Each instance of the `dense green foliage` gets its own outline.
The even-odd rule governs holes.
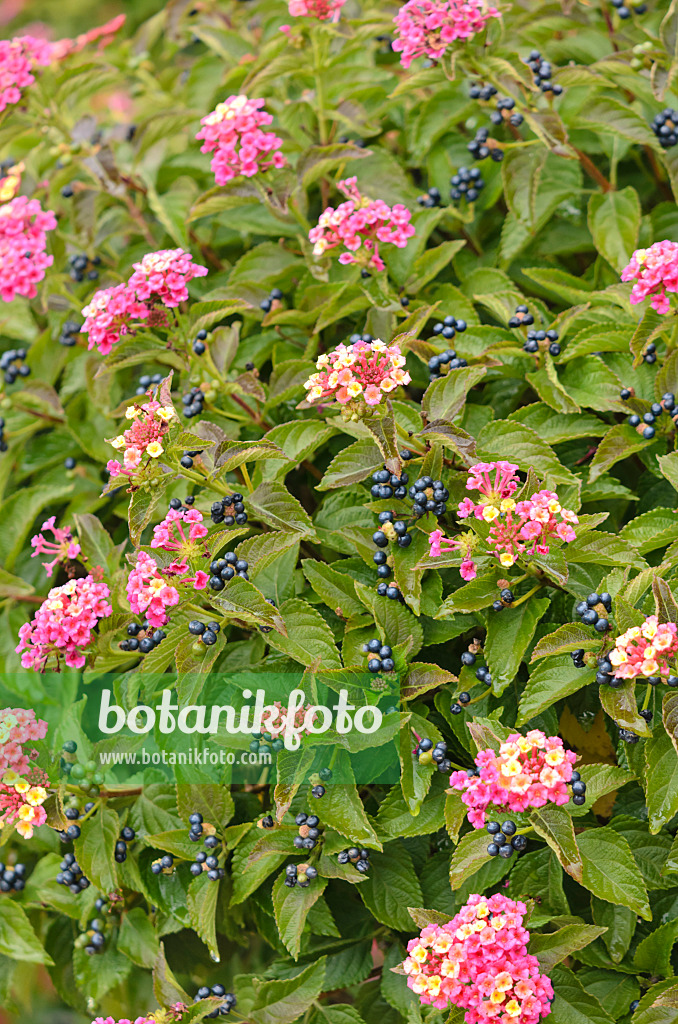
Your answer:
[[[386,743],[383,775],[352,783],[346,750],[334,750],[335,783],[320,800],[309,799],[309,768],[282,752],[274,775],[169,784],[160,773],[119,786],[111,775],[82,789],[74,773],[51,788],[47,822],[27,841],[6,825],[0,858],[28,866],[25,890],[0,894],[0,1002],[23,1017],[46,967],[60,1001],[78,1015],[129,1018],[194,997],[199,985],[221,983],[238,998],[230,1018],[264,1024],[440,1024],[448,1014],[422,1005],[392,968],[402,960],[406,942],[431,915],[453,916],[471,893],[497,891],[535,901],[529,925],[535,953],[554,983],[553,1024],[606,1024],[619,1020],[655,1024],[678,1020],[678,690],[633,679],[616,688],[596,682],[596,661],[621,633],[656,613],[662,623],[678,621],[678,460],[675,423],[663,410],[649,439],[626,421],[678,389],[678,315],[634,306],[620,276],[635,249],[678,237],[678,147],[662,149],[650,123],[662,109],[678,105],[678,5],[649,0],[647,12],[622,21],[608,1],[516,2],[469,44],[456,44],[437,65],[419,59],[406,71],[389,45],[398,5],[348,0],[338,24],[288,16],[283,0],[171,2],[128,37],[124,30],[101,52],[92,46],[45,69],[0,123],[1,159],[25,163],[21,188],[59,216],[47,246],[55,259],[34,299],[2,304],[0,348],[26,347],[30,376],[2,386],[5,451],[0,456],[0,705],[38,708],[51,724],[38,763],[57,769],[63,741],[76,738],[82,763],[104,748],[87,740],[78,672],[22,672],[16,636],[50,589],[67,581],[62,568],[48,582],[29,542],[48,515],[75,531],[89,570],[101,565],[113,607],[86,650],[85,687],[106,676],[126,709],[176,685],[181,701],[195,702],[223,672],[291,673],[390,712],[401,761]],[[414,735],[446,740],[454,768],[470,768],[478,750],[530,729],[560,736],[578,755],[587,801],[513,814],[530,841],[521,856],[488,858],[486,832],[474,832],[446,778],[413,757]],[[237,489],[245,495],[246,525],[209,527],[212,554],[232,550],[249,563],[249,579],[194,593],[171,610],[167,636],[147,658],[119,648],[132,617],[124,586],[137,550],[145,550],[172,497],[191,495],[207,517],[213,501]],[[505,566],[481,554],[476,579],[461,580],[459,553],[429,557],[428,533],[474,531],[482,547],[490,527],[454,516],[471,464],[499,460],[518,464],[525,498],[545,487],[578,516],[575,539]],[[124,282],[145,253],[180,246],[207,268],[171,321],[123,337],[108,355],[58,341],[98,288]],[[308,405],[303,388],[319,355],[362,332],[401,345],[412,379],[368,416],[351,419],[336,404]],[[404,248],[381,247],[387,270],[365,277],[330,253],[315,258],[307,236],[325,207],[341,202],[335,183],[352,175],[365,196],[410,208],[415,234]],[[215,104],[239,92],[265,101],[289,164],[218,188],[195,133]],[[178,410],[184,393],[202,385],[203,411],[175,430],[146,490],[104,472],[142,376],[156,374]],[[441,479],[450,494],[447,513],[413,521],[410,547],[389,548],[401,601],[378,595],[372,536],[382,510],[409,517],[412,499],[374,499],[371,476],[386,463],[391,472]],[[95,802],[74,844],[91,887],[76,896],[57,884],[65,806]],[[285,888],[284,865],[299,860],[294,815],[314,811],[325,829],[309,888]],[[192,878],[188,817],[196,809],[216,828],[222,879]],[[362,645],[376,635],[393,649],[400,694],[371,687]],[[427,362],[447,345],[431,329],[446,315],[468,324],[449,344],[467,364],[430,382]],[[79,941],[100,894],[110,894],[105,951],[90,958]],[[525,351],[526,329],[506,326],[522,303],[540,330],[558,331],[558,353]],[[523,116],[523,124],[492,126],[495,102],[469,98],[470,83],[492,84]],[[475,203],[448,200],[450,178],[463,166],[479,166],[485,183]],[[592,592],[613,597],[607,633],[583,624],[575,607]],[[535,48],[551,61],[562,96],[540,92],[524,59]],[[221,625],[215,644],[203,647],[186,628],[201,608]],[[485,125],[504,156],[473,164],[467,145]],[[368,874],[338,863],[336,854],[355,843],[370,849]],[[73,280],[69,256],[99,257],[98,279]],[[124,824],[136,831],[124,863],[112,856]],[[153,875],[151,862],[172,853],[177,870]],[[442,206],[416,203],[428,188],[440,189]],[[499,610],[493,607],[508,584],[515,601]],[[464,690],[473,702],[459,714],[450,710]],[[255,823],[270,811],[277,825],[262,832]],[[179,462],[188,449],[202,451],[187,470]],[[200,330],[207,331],[204,355],[191,347]],[[475,676],[481,664],[492,673],[489,687]],[[472,644],[476,665],[460,663]]]

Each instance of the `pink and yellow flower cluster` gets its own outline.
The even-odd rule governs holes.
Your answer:
[[[443,1010],[451,1004],[464,1009],[466,1024],[534,1024],[550,1013],[553,990],[550,979],[540,973],[537,958],[527,953],[529,933],[522,923],[528,910],[525,904],[498,894],[487,897],[474,894],[450,922],[442,925],[431,924],[424,927],[419,936],[407,942],[408,955],[402,965],[410,989],[419,996],[421,1003]]]
[[[33,299],[37,293],[37,284],[44,278],[46,269],[52,265],[54,257],[46,253],[47,237],[45,233],[56,228],[56,219],[52,211],[43,211],[38,199],[29,199],[25,196],[18,196],[0,207],[0,298],[8,303],[18,295]]]
[[[174,308],[188,298],[188,283],[195,278],[205,276],[208,272],[206,267],[194,263],[191,255],[182,249],[172,249],[146,254],[141,261],[133,265],[133,273],[128,282],[97,291],[82,312],[85,319],[80,332],[88,334],[88,349],[98,348],[103,355],[107,355],[124,334],[133,334],[145,320],[151,326],[157,324],[165,327],[167,320],[164,310]]]
[[[81,551],[81,547],[74,539],[69,527],[59,528],[55,527],[56,518],[53,516],[44,522],[39,533],[32,537],[30,545],[34,548],[31,557],[35,557],[42,554],[46,554],[53,557],[51,562],[42,563],[48,577],[52,575],[56,565],[65,563],[69,560],[76,558]],[[53,533],[54,541],[50,540],[45,536],[49,532]]]
[[[642,625],[629,628],[620,636],[616,638],[614,648],[607,656],[612,665],[615,677],[625,679],[631,679],[639,677],[668,676],[672,670],[669,663],[678,654],[678,644],[677,625],[673,623],[659,623],[656,615],[648,616]]]
[[[379,244],[391,244],[403,249],[416,231],[411,223],[411,213],[402,203],[390,207],[381,200],[372,200],[362,195],[357,188],[357,178],[353,177],[339,182],[337,187],[347,197],[347,201],[340,204],[337,208],[329,207],[321,214],[318,225],[309,231],[309,239],[314,245],[313,256],[322,256],[326,251],[341,246],[346,250],[338,257],[341,264],[357,264],[380,271],[386,268],[379,252]]]
[[[156,560],[141,550],[137,555],[136,565],[130,572],[126,587],[127,596],[133,613],[145,616],[152,627],[159,628],[167,622],[167,609],[178,604],[180,598],[178,590],[164,579]]]
[[[484,28],[490,18],[500,18],[500,12],[483,0],[409,0],[399,11],[394,20],[396,27],[396,38],[393,44],[393,50],[401,53],[401,64],[406,68],[418,57],[425,56],[433,60],[440,59],[452,43],[470,39]]]
[[[10,770],[21,775],[27,772],[29,768],[29,758],[24,749],[25,744],[44,739],[47,733],[47,722],[36,718],[35,711],[31,709],[7,708],[0,711],[0,775]]]
[[[126,418],[132,421],[131,426],[117,437],[107,440],[115,449],[123,452],[123,463],[110,459],[107,464],[108,473],[113,477],[123,474],[131,477],[141,469],[143,460],[147,459],[145,466],[164,454],[163,439],[176,415],[174,408],[170,405],[163,406],[160,402],[153,400],[140,406],[136,405],[129,406],[126,411]]]
[[[473,517],[491,525],[486,543],[504,568],[512,567],[520,554],[549,554],[549,541],[554,537],[566,543],[573,541],[576,535],[572,524],[578,524],[578,516],[572,511],[562,507],[556,493],[548,490],[540,490],[527,499],[516,502],[513,497],[519,485],[518,466],[504,461],[479,463],[469,469],[466,490],[477,490],[483,498],[478,503],[467,497],[459,504],[457,514],[460,519]],[[443,552],[464,549],[460,541],[445,538],[439,529],[429,535],[431,557],[439,557]],[[474,579],[477,570],[466,541],[463,578]]]
[[[486,811],[489,805],[514,812],[521,812],[530,807],[540,807],[550,802],[559,805],[568,802],[569,794],[567,787],[577,756],[574,752],[565,750],[561,738],[547,736],[539,730],[532,730],[525,736],[512,733],[500,747],[498,753],[490,748],[480,750],[475,758],[478,774],[470,776],[464,771],[454,771],[449,779],[452,787],[463,791],[462,800],[469,807],[468,820],[477,829],[484,827]]]
[[[208,531],[203,522],[203,513],[194,508],[169,509],[163,521],[154,527],[154,533],[151,543],[151,547],[174,553],[176,558],[165,571],[174,574],[184,573],[188,567],[188,559],[196,554],[198,542],[207,536]],[[206,574],[202,573],[206,584],[208,578]]]
[[[67,667],[82,668],[87,659],[82,651],[90,645],[93,631],[100,620],[112,614],[112,607],[108,600],[110,596],[109,587],[90,575],[84,578],[70,580],[62,586],[52,589],[30,623],[24,623],[19,630],[20,643],[15,651],[22,652],[22,666],[43,672],[50,657],[55,655],[57,663],[63,654]]]
[[[652,244],[648,249],[639,249],[634,252],[629,263],[620,274],[623,282],[634,281],[630,298],[631,304],[637,304],[649,297],[652,308],[661,314],[667,314],[671,308],[667,292],[674,293],[678,292],[678,243],[666,240]]]
[[[264,111],[265,99],[250,99],[244,95],[232,95],[217,106],[215,110],[201,120],[202,127],[195,138],[202,141],[201,153],[214,153],[211,163],[211,168],[215,175],[216,184],[221,186],[239,175],[251,177],[272,167],[283,167],[287,160],[281,152],[282,140],[273,132],[261,130],[273,122],[272,116]]]
[[[30,839],[35,829],[46,822],[46,812],[42,805],[48,796],[47,790],[41,785],[36,785],[18,775],[14,770],[5,772],[0,783],[0,826],[14,821],[16,830],[24,839]]]
[[[342,343],[332,353],[320,355],[316,363],[317,371],[304,384],[309,402],[334,399],[344,405],[352,401],[361,399],[369,406],[377,406],[383,397],[399,386],[408,384],[411,379],[410,374],[403,368],[406,361],[398,345],[388,346],[378,338],[370,342],[356,342],[347,346]]]

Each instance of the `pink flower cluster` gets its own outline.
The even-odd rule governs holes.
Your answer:
[[[357,264],[380,271],[386,269],[379,253],[379,244],[391,244],[403,249],[416,231],[411,223],[411,212],[400,203],[390,207],[381,200],[371,200],[361,194],[357,187],[357,178],[353,177],[339,182],[337,187],[347,197],[347,201],[342,203],[336,208],[328,207],[321,215],[317,226],[309,231],[309,239],[314,245],[313,252],[314,256],[321,256],[328,250],[342,245],[347,251],[340,255],[339,262],[343,264]]]
[[[36,66],[48,66],[52,59],[52,43],[28,35],[7,40],[0,40],[0,111],[4,111],[7,106],[19,103],[22,97],[22,90],[32,85],[35,80],[33,72]]]
[[[478,773],[470,777],[466,771],[454,771],[450,778],[451,787],[463,791],[462,801],[469,807],[468,820],[477,830],[485,825],[485,813],[489,804],[514,812],[523,812],[529,807],[540,807],[550,802],[560,805],[566,803],[570,797],[567,788],[577,756],[573,751],[565,751],[561,738],[547,736],[539,730],[532,730],[524,737],[518,733],[510,735],[497,752],[490,748],[479,751],[475,759]]]
[[[175,553],[175,560],[163,571],[171,575],[187,573],[189,558],[196,556],[198,543],[206,537],[208,532],[207,528],[203,523],[203,513],[196,509],[169,509],[165,519],[154,527],[154,535],[151,541],[151,547]],[[186,577],[179,582],[191,582],[195,589],[204,589],[210,576],[200,569],[195,575]],[[202,554],[207,555],[206,548],[202,545]],[[186,531],[182,524],[186,524]]]
[[[126,587],[126,591],[132,612],[139,615],[144,614],[150,625],[155,628],[162,627],[167,621],[167,609],[179,603],[179,592],[164,580],[156,561],[141,550],[137,555],[136,565],[130,572]]]
[[[47,733],[47,722],[36,718],[34,710],[27,710],[16,708],[8,708],[0,711],[0,775],[10,769],[20,774],[25,773],[29,768],[29,758],[24,751],[23,747],[26,743],[44,739]]]
[[[423,928],[419,936],[407,943],[408,956],[402,964],[409,988],[419,996],[421,1003],[443,1009],[452,1004],[466,1010],[465,1017],[467,1024],[535,1024],[550,1013],[554,993],[550,979],[540,973],[537,958],[527,953],[529,933],[522,923],[528,910],[524,903],[496,894],[488,898],[474,893],[451,922],[443,925],[430,924]]]
[[[37,293],[36,285],[44,278],[46,269],[53,264],[53,257],[46,253],[46,232],[56,228],[56,219],[52,211],[43,211],[38,199],[29,199],[25,196],[18,196],[0,207],[0,298],[6,302],[12,301],[17,295],[32,299]]]
[[[407,68],[416,57],[425,56],[434,60],[441,58],[450,44],[457,40],[468,40],[484,28],[489,19],[501,17],[499,11],[484,0],[408,0],[395,16],[396,38],[393,44],[393,50],[401,53],[401,64]]]
[[[98,348],[103,355],[107,355],[122,336],[134,332],[141,321],[162,324],[167,323],[162,308],[174,308],[188,298],[187,284],[193,279],[207,275],[207,268],[193,262],[191,255],[182,249],[156,251],[145,255],[141,261],[133,265],[134,271],[128,282],[97,291],[82,312],[85,319],[80,332],[88,334],[88,349]]]
[[[24,839],[31,839],[35,828],[45,823],[47,816],[43,804],[49,794],[43,785],[33,784],[10,769],[4,773],[0,787],[0,826],[14,821],[16,830]]]
[[[90,644],[93,631],[100,620],[112,614],[112,607],[108,601],[110,594],[108,586],[90,576],[71,580],[62,586],[51,590],[32,621],[21,626],[19,632],[20,642],[16,650],[22,653],[22,664],[24,668],[32,668],[37,671],[44,671],[49,657],[54,654],[58,660],[64,654],[66,665],[72,668],[81,668],[86,660],[83,650]]]
[[[651,305],[659,314],[669,313],[670,305],[667,292],[678,293],[678,243],[665,240],[653,244],[647,249],[639,249],[634,252],[630,262],[621,274],[621,280],[625,282],[635,280],[630,297],[631,304],[637,304],[650,297]]]
[[[123,463],[113,460],[108,460],[107,469],[112,478],[122,474],[132,476],[140,469],[144,456],[148,457],[148,463],[165,453],[162,441],[169,428],[170,421],[177,416],[172,405],[164,406],[154,400],[140,405],[129,406],[126,412],[126,418],[133,421],[131,426],[117,437],[107,440],[115,449],[123,451]]]
[[[70,528],[55,528],[56,518],[53,516],[44,522],[39,533],[32,537],[31,544],[34,549],[31,558],[42,554],[53,556],[52,562],[42,563],[48,577],[51,576],[56,565],[77,557],[81,550],[80,546],[73,538]],[[54,537],[54,541],[50,540],[44,535],[50,531]]]
[[[549,548],[548,540],[555,537],[566,543],[573,541],[576,535],[572,525],[579,523],[575,512],[562,507],[555,492],[541,490],[525,500],[516,502],[512,496],[518,488],[517,466],[505,461],[480,463],[470,468],[466,488],[470,490],[478,490],[485,500],[475,503],[468,497],[458,505],[457,516],[462,519],[472,516],[491,525],[487,543],[504,567],[511,567],[522,552],[548,554]],[[445,551],[457,550],[460,546],[459,541],[445,539],[439,529],[429,535],[431,557],[436,557]],[[465,561],[466,580],[475,577],[475,567],[468,552]]]
[[[332,353],[319,355],[316,365],[319,372],[311,375],[304,385],[307,390],[307,400],[312,403],[321,399],[335,398],[342,405],[354,400],[363,399],[368,406],[377,406],[383,397],[400,385],[407,385],[411,379],[409,372],[402,369],[406,361],[398,345],[388,346],[378,338],[370,342],[356,342],[347,346],[342,343]]]
[[[631,627],[615,640],[615,647],[608,656],[616,677],[626,679],[659,675],[667,676],[672,673],[668,661],[674,658],[678,652],[677,625],[672,622],[659,624],[657,615],[652,615],[646,618],[642,626]]]
[[[430,557],[438,557],[444,553],[459,551],[462,556],[460,568],[460,576],[466,581],[474,580],[477,575],[477,566],[472,557],[472,553],[477,545],[478,539],[472,532],[468,531],[455,538],[445,538],[440,528],[429,533]]]
[[[314,17],[320,20],[327,20],[332,19],[335,21],[339,20],[340,11],[346,0],[288,0],[289,14],[294,17],[307,16]]]
[[[195,138],[204,140],[200,151],[204,153],[214,153],[211,163],[217,185],[224,185],[238,175],[250,177],[273,166],[279,168],[286,164],[286,159],[280,151],[283,141],[272,132],[263,131],[262,127],[272,124],[273,117],[261,109],[266,101],[262,99],[250,99],[243,95],[232,95],[201,121],[202,127]]]

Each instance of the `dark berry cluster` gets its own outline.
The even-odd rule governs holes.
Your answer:
[[[580,617],[583,624],[593,626],[599,632],[606,632],[609,627],[609,620],[607,616],[611,613],[612,599],[610,593],[604,592],[602,594],[592,593],[585,600],[578,603],[575,608],[576,614]]]
[[[226,991],[225,986],[217,984],[211,987],[204,986],[199,988],[194,998],[194,1002],[198,1002],[203,999],[211,997],[217,997],[223,999],[223,1004],[213,1011],[207,1014],[207,1018],[213,1018],[221,1015],[226,1016],[237,1004],[236,997],[231,993]]]
[[[161,629],[155,629],[146,622],[142,625],[133,622],[128,624],[127,629],[128,637],[119,643],[119,649],[126,652],[138,652],[144,655],[148,654],[158,646],[166,637],[165,631]]]
[[[618,733],[619,739],[628,744],[632,745],[638,743],[640,738],[637,734],[630,730],[624,728],[620,728]]]
[[[151,863],[151,872],[156,875],[163,873],[166,874],[171,874],[174,870],[174,860],[173,856],[169,854],[166,854]]]
[[[485,186],[480,169],[476,168],[472,168],[460,167],[456,173],[450,179],[450,197],[454,202],[465,198],[468,202],[472,202],[477,199],[480,192]]]
[[[512,605],[515,599],[513,592],[508,588],[503,588],[500,592],[500,596],[498,600],[494,601],[492,607],[495,612],[501,611],[506,607]]]
[[[139,377],[137,386],[135,390],[135,395],[139,396],[145,394],[149,387],[159,385],[163,379],[163,373],[157,373],[153,375],[144,374]]]
[[[434,745],[432,740],[428,738],[421,738],[415,751],[419,764],[424,765],[435,764],[439,773],[449,775],[452,769],[452,763],[447,756],[447,745],[445,741],[439,741]]]
[[[266,313],[270,312],[274,301],[278,301],[282,299],[283,295],[282,291],[278,288],[273,288],[268,297],[262,300],[259,305],[263,312]]]
[[[378,595],[384,597],[404,603],[404,598],[398,586],[394,583],[387,584],[383,579],[378,585],[376,591]]]
[[[369,869],[369,850],[353,847],[342,851],[337,854],[337,860],[339,864],[344,865],[351,862],[359,872],[366,873]]]
[[[578,669],[586,669],[585,654],[584,649],[578,649],[570,653],[570,656],[573,662],[574,667]]]
[[[386,672],[392,672],[395,667],[392,649],[388,644],[382,644],[379,639],[375,638],[362,645],[362,650],[368,657],[367,667],[369,672],[373,673]]]
[[[221,628],[219,623],[212,621],[206,624],[199,620],[191,620],[188,625],[188,632],[199,639],[205,646],[213,646],[217,641],[217,635]]]
[[[217,881],[225,877],[225,869],[219,866],[218,857],[214,854],[199,850],[189,868],[191,874],[196,877],[206,871],[209,881]],[[190,829],[188,839],[193,842],[199,842],[204,836],[204,845],[207,851],[215,850],[219,845],[219,840],[214,833],[213,826],[208,826],[204,823],[202,814],[195,812],[189,816]]]
[[[261,625],[257,627],[259,631],[264,634],[271,632],[273,627],[269,626]],[[265,598],[266,602],[274,607],[277,607],[275,599],[269,598]]]
[[[268,814],[262,818],[257,822],[257,827],[263,829],[270,829],[275,827],[275,822],[272,815]]]
[[[182,396],[182,402],[183,412],[186,418],[192,418],[202,414],[205,395],[200,386],[195,386]]]
[[[106,944],[105,931],[105,922],[99,918],[95,918],[89,922],[88,930],[79,935],[75,942],[76,948],[84,948],[85,953],[89,955],[97,955],[103,953]]]
[[[434,482],[430,476],[424,476],[415,481],[409,489],[409,495],[413,502],[412,512],[415,518],[419,518],[428,512],[432,512],[438,516],[445,514],[447,510],[446,503],[449,499],[449,492],[440,480]]]
[[[115,846],[114,859],[119,863],[123,863],[127,857],[127,849],[128,843],[132,842],[135,838],[135,830],[129,826],[124,826],[120,832],[120,836]]]
[[[472,99],[479,99],[485,101],[491,100],[497,93],[497,88],[490,84],[482,85],[478,83],[472,83],[469,89],[469,97]]]
[[[269,746],[273,753],[277,753],[284,748],[284,741],[279,737],[274,739],[272,733],[260,731],[252,733],[253,738],[249,745],[249,750],[254,753],[261,751],[266,751]]]
[[[396,474],[392,474],[385,468],[374,472],[372,476],[372,485],[370,491],[372,497],[376,500],[388,500],[392,498],[402,499],[406,497],[406,486],[409,479],[408,475],[404,472],[399,478]]]
[[[66,320],[62,326],[58,342],[65,347],[71,347],[75,346],[77,342],[77,338],[80,333],[81,325],[73,320]]]
[[[96,268],[100,266],[101,262],[101,258],[96,256],[91,261],[85,253],[81,254],[74,254],[69,257],[69,277],[75,282],[80,283],[86,279],[92,281],[98,280],[99,276],[99,272]],[[89,265],[93,268],[88,270]]]
[[[659,141],[661,146],[665,149],[673,148],[678,142],[678,111],[670,108],[666,108],[655,116],[651,124],[652,129]]]
[[[181,499],[174,497],[169,500],[169,508],[177,511],[181,509],[186,509],[186,510],[195,504],[195,496],[189,495],[182,501]]]
[[[297,884],[301,887],[308,887],[311,881],[316,878],[318,874],[317,870],[314,866],[307,864],[289,864],[286,869],[285,886],[293,889]]]
[[[0,372],[4,372],[4,380],[6,384],[10,385],[14,383],[18,377],[24,378],[29,376],[31,371],[29,367],[24,361],[27,354],[27,349],[22,347],[18,349],[10,349],[2,353],[0,357]]]
[[[470,693],[466,691],[462,691],[455,700],[451,701],[450,710],[452,714],[459,714],[463,711],[463,707],[470,703],[471,699]]]
[[[196,450],[187,452],[181,457],[180,462],[180,466],[185,469],[191,469],[194,464],[194,458],[202,454],[202,450]]]
[[[502,150],[493,139],[489,139],[489,130],[486,128],[479,128],[473,140],[467,144],[467,149],[474,159],[480,161],[485,159],[489,156],[494,162],[502,162],[504,155]]]
[[[235,493],[232,495],[227,495],[212,504],[210,514],[212,522],[216,524],[223,523],[228,526],[236,525],[243,525],[249,520],[245,511],[243,494]]]
[[[298,827],[298,833],[294,838],[293,843],[296,849],[313,850],[321,836],[320,825],[320,821],[317,815],[308,815],[304,812],[301,812],[296,815],[295,822]]]
[[[429,379],[432,382],[451,371],[469,365],[464,358],[458,357],[456,351],[451,349],[448,349],[443,352],[432,357],[428,360]]]
[[[84,876],[82,870],[76,861],[74,853],[66,853],[63,858],[60,864],[60,870],[57,874],[55,879],[57,883],[68,887],[71,893],[75,895],[89,887],[90,883],[88,879]]]
[[[192,352],[198,356],[202,356],[206,352],[206,347],[204,343],[208,336],[206,330],[202,329],[197,334],[192,345]]]
[[[11,865],[6,865],[0,861],[0,892],[20,891],[24,889],[25,883],[26,868],[24,864],[18,863]]]
[[[608,685],[614,688],[617,688],[623,685],[623,679],[615,677],[613,666],[608,657],[603,655],[597,659],[597,670],[595,680],[598,685]],[[583,657],[583,651],[575,651],[572,656],[576,668],[585,667],[585,665],[580,663],[580,657],[575,661],[575,654]]]
[[[521,304],[516,307],[514,315],[508,320],[508,328],[519,328],[525,326],[531,326],[534,322],[534,317],[530,314],[527,306]]]
[[[377,568],[377,574],[380,579],[385,580],[391,576],[392,569],[388,559],[393,557],[388,555],[386,549],[390,542],[395,542],[398,547],[405,548],[411,544],[412,538],[408,530],[407,525],[403,520],[395,519],[394,513],[387,511],[378,514],[379,528],[372,534],[372,540],[378,549],[373,556],[373,560]]]
[[[490,115],[490,119],[493,124],[499,125],[507,121],[511,126],[518,127],[523,123],[524,117],[518,112],[513,112],[515,107],[515,100],[509,96],[505,98],[501,98],[497,101],[496,108]]]
[[[562,86],[552,83],[552,76],[553,71],[551,63],[542,59],[540,52],[532,49],[525,62],[532,72],[536,84],[544,93],[550,92],[555,96],[562,94],[563,90]]]
[[[441,206],[441,195],[439,189],[435,187],[430,187],[427,192],[417,198],[417,203],[424,208],[432,208]]]
[[[486,829],[491,837],[491,841],[487,847],[487,852],[491,857],[498,856],[507,859],[512,856],[514,852],[523,852],[527,846],[526,836],[517,834],[517,828],[515,822],[508,820],[500,824],[495,821],[491,821],[486,824]]]
[[[644,3],[635,3],[631,0],[611,0],[612,6],[616,8],[617,13],[622,20],[626,20],[631,17],[632,11],[639,15],[647,12],[647,5]]]
[[[243,559],[239,559],[234,552],[227,552],[224,556],[211,562],[210,567],[211,576],[208,581],[209,587],[215,591],[221,591],[227,583],[237,575],[245,579],[249,579],[247,572],[249,565],[247,561]]]
[[[8,444],[4,437],[5,422],[4,418],[0,417],[0,453],[5,453],[8,449]]]
[[[367,343],[373,342],[374,338],[371,334],[367,333],[352,333],[349,338],[349,344],[354,344],[361,341]]]
[[[628,424],[638,430],[646,440],[652,440],[656,434],[655,422],[666,411],[671,417],[674,424],[678,427],[678,411],[673,393],[666,392],[662,397],[661,402],[656,402],[651,405],[650,410],[642,415],[642,421],[640,415],[634,413],[628,417]],[[621,400],[626,400],[633,395],[632,389],[623,388],[620,394]]]
[[[569,784],[571,787],[573,804],[581,806],[585,803],[586,797],[586,783],[581,780],[581,776],[579,772],[573,770]]]
[[[553,329],[547,331],[541,330],[531,330],[527,332],[527,339],[523,346],[524,351],[534,354],[539,352],[541,345],[548,343],[548,350],[550,355],[555,357],[561,354],[561,347],[558,343],[559,335],[557,331]]]
[[[483,683],[488,687],[492,685],[492,677],[489,669],[485,666],[480,666],[476,671],[475,675],[478,680]]]

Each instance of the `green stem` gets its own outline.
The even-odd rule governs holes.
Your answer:
[[[520,605],[528,600],[532,595],[536,593],[542,588],[543,584],[539,583],[530,590],[524,595],[517,600],[512,603],[510,607],[514,608]]]
[[[321,145],[326,145],[328,140],[327,118],[326,120],[324,86],[322,78],[322,66],[318,31],[312,30],[311,37],[313,56],[313,69],[316,87],[317,112],[319,139]]]

